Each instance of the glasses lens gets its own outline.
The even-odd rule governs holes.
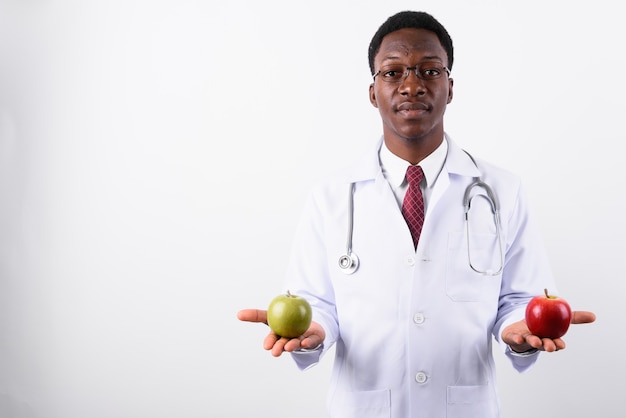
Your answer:
[[[390,65],[381,67],[379,77],[386,82],[400,82],[408,76],[409,71],[413,71],[421,80],[433,80],[442,77],[446,72],[446,68],[441,63],[435,62],[429,63],[423,63],[416,67],[408,67],[401,65]]]
[[[446,71],[444,67],[439,63],[427,63],[419,66],[418,69],[418,76],[425,80],[430,80],[440,78]]]
[[[390,82],[398,82],[404,79],[404,74],[406,70],[406,67],[401,65],[388,65],[390,66],[381,67],[379,76],[383,81]]]

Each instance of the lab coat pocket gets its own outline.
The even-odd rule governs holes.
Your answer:
[[[489,272],[497,272],[501,265],[501,259],[497,234],[493,233],[469,233],[469,240],[466,232],[449,233],[446,269],[446,293],[454,301],[475,301],[490,300],[493,296],[492,291],[499,291],[500,274],[495,276],[482,273]]]
[[[497,400],[493,388],[488,385],[476,385],[472,386],[449,386],[447,390],[447,418],[466,418],[470,417],[493,418],[498,418],[498,411]]]
[[[337,393],[331,405],[331,417],[335,418],[391,418],[391,409],[390,390],[377,390],[375,391],[352,391]]]

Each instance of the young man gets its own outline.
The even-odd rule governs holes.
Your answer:
[[[301,370],[314,365],[334,343],[336,356],[328,402],[331,417],[465,417],[499,417],[491,344],[494,337],[515,369],[522,371],[534,364],[540,351],[551,352],[566,348],[563,339],[540,338],[531,334],[523,318],[527,302],[546,288],[556,291],[537,225],[531,217],[519,179],[511,173],[467,155],[444,131],[444,112],[453,97],[453,45],[445,28],[428,13],[402,12],[390,17],[378,30],[370,43],[369,58],[373,81],[369,88],[370,101],[382,115],[383,136],[365,157],[337,177],[320,185],[311,195],[297,233],[287,277],[290,292],[306,297],[313,307],[313,323],[301,338],[285,339],[270,332],[263,344],[275,357],[290,351]],[[239,320],[266,323],[266,311],[250,309],[238,312]],[[592,312],[574,311],[572,323],[594,322],[595,316]]]

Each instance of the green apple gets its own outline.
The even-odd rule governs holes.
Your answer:
[[[279,336],[289,338],[295,338],[300,336],[309,328],[312,318],[312,310],[310,305],[306,299],[287,291],[287,293],[276,296],[271,302],[267,311],[267,321],[271,330]]]

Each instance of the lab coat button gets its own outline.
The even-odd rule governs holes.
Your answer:
[[[416,324],[420,324],[424,323],[425,319],[425,317],[422,312],[414,314],[414,315],[413,319]]]
[[[412,256],[408,256],[406,260],[407,264],[407,265],[411,266],[415,265],[415,258]]]
[[[418,372],[415,377],[416,382],[419,383],[425,383],[427,379],[427,378],[426,374],[423,372]]]

